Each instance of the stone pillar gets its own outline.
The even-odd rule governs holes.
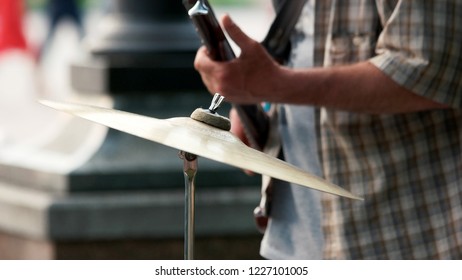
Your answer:
[[[10,145],[0,151],[0,258],[7,259],[181,259],[183,255],[183,227],[184,191],[182,165],[176,150],[44,108],[29,113],[31,118],[44,119],[48,126],[30,128],[31,142],[27,139]],[[74,100],[161,118],[188,116],[195,108],[208,106],[211,97],[205,90],[192,64],[196,50],[200,44],[180,0],[111,0],[111,8],[101,22],[84,42],[79,58],[71,66],[71,83],[75,91]],[[259,177],[250,178],[235,168],[200,158],[197,182],[196,230],[197,234],[196,257],[207,259],[247,259],[258,258],[259,236],[253,223],[252,211],[259,198]]]
[[[189,91],[203,88],[199,75],[192,67],[196,51],[200,45],[200,41],[191,24],[181,0],[172,1],[118,0],[111,0],[107,13],[95,28],[95,32],[86,39],[84,57],[77,63],[72,66],[72,87],[82,91],[94,91],[116,93],[173,91],[184,90]]]

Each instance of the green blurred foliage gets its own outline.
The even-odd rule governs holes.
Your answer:
[[[257,1],[255,0],[209,0],[209,2],[213,5],[227,5],[231,6],[248,5],[253,4]]]
[[[25,4],[28,9],[33,9],[31,10],[39,9],[43,9],[48,1],[49,0],[24,0]],[[97,5],[103,0],[77,0],[77,1],[82,9],[86,9],[93,6]],[[160,1],[158,0],[157,0],[155,1]]]

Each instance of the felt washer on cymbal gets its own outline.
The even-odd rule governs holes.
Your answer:
[[[208,109],[197,108],[191,115],[190,117],[195,120],[212,126],[226,131],[229,131],[231,127],[231,124],[229,119],[220,115],[219,114]]]

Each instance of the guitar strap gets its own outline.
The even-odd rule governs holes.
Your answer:
[[[303,8],[307,0],[272,0],[276,11],[276,15],[265,38],[262,43],[262,44],[274,58],[280,62],[285,62],[290,51],[290,38],[292,31],[297,23]]]

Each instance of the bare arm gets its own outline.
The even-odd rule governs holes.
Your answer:
[[[326,68],[316,68],[299,70],[281,69],[281,81],[280,86],[287,85],[287,89],[282,91],[286,93],[285,95],[274,96],[273,102],[279,102],[299,104],[307,104],[342,110],[374,114],[391,114],[442,108],[448,108],[443,104],[437,103],[429,99],[420,96],[400,86],[383,73],[375,66],[367,61],[346,66],[341,66]]]
[[[282,103],[303,104],[356,112],[361,112],[374,114],[385,113],[400,113],[441,108],[446,108],[447,106],[419,96],[398,85],[368,61],[345,66],[337,66],[326,68],[315,68],[294,70],[278,65],[265,51],[259,43],[246,36],[231,20],[227,15],[221,20],[224,28],[241,49],[241,55],[233,61],[221,63],[210,60],[204,48],[198,51],[195,64],[210,92],[219,92],[233,102],[240,103],[254,103],[264,101]]]

